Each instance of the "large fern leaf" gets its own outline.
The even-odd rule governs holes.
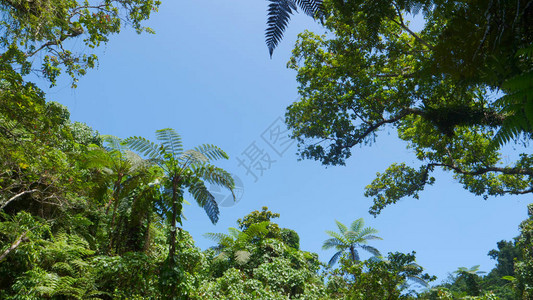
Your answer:
[[[170,128],[161,129],[156,131],[156,137],[161,143],[165,149],[166,152],[174,155],[175,156],[180,156],[183,151],[183,147],[181,137],[174,129]]]
[[[306,14],[313,17],[321,11],[322,0],[269,0],[268,13],[267,28],[265,33],[267,46],[269,50],[270,56],[272,56],[273,52],[283,37],[283,34],[287,26],[293,11],[297,11],[298,6]]]
[[[218,205],[215,200],[215,198],[208,190],[203,181],[199,180],[194,180],[188,187],[189,192],[193,197],[196,201],[200,207],[202,207],[213,224],[217,224],[219,217],[219,210]]]
[[[501,107],[500,113],[505,114],[506,117],[501,127],[494,137],[492,143],[491,147],[500,147],[512,140],[516,140],[523,134],[530,137],[533,135],[533,70],[525,70],[520,74],[504,82],[502,86],[503,90],[506,94],[495,102],[495,105]],[[524,61],[533,62],[533,44],[518,51],[518,55],[523,57]]]
[[[125,140],[124,139],[124,143],[130,147],[130,149],[137,151],[143,155],[148,157],[152,159],[162,159],[162,155],[164,151],[160,146],[155,143],[148,140],[142,137],[133,136]]]
[[[216,146],[211,144],[204,144],[200,146],[199,146],[193,149],[204,155],[210,160],[226,159],[230,158],[229,157],[223,150]]]

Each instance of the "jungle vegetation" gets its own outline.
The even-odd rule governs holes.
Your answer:
[[[234,179],[215,163],[229,157],[221,148],[207,143],[186,151],[178,131],[169,128],[156,131],[157,143],[138,136],[123,139],[99,133],[84,124],[71,120],[69,111],[61,104],[48,100],[38,84],[27,79],[31,73],[53,86],[62,72],[70,76],[73,88],[85,73],[97,65],[97,56],[90,52],[76,53],[67,41],[77,39],[93,50],[127,25],[139,33],[154,33],[143,24],[159,8],[159,0],[108,0],[84,2],[69,0],[0,0],[0,203],[0,299],[533,299],[533,205],[529,204],[529,217],[520,224],[520,235],[511,241],[500,241],[488,255],[496,261],[496,267],[484,274],[474,264],[450,271],[450,277],[440,284],[416,262],[416,252],[381,254],[371,241],[379,238],[377,229],[366,227],[357,215],[350,227],[338,222],[323,247],[337,249],[329,264],[320,261],[317,254],[300,248],[299,234],[274,222],[280,215],[264,207],[241,218],[228,232],[205,233],[213,242],[213,248],[201,250],[181,224],[182,206],[188,196],[204,209],[212,223],[216,223],[221,212],[205,184],[215,184],[233,191]],[[308,32],[302,34],[288,66],[297,70],[302,99],[288,108],[287,122],[300,144],[300,155],[333,165],[343,165],[351,154],[351,147],[369,141],[383,125],[394,126],[416,153],[422,165],[414,167],[399,163],[392,166],[367,187],[367,195],[375,198],[374,213],[406,196],[413,196],[435,180],[429,176],[436,167],[451,171],[467,189],[478,195],[525,194],[533,192],[533,156],[523,153],[512,166],[500,166],[500,147],[508,141],[527,142],[531,137],[531,23],[526,21],[532,14],[531,1],[357,1],[332,0],[323,2],[303,1],[271,1],[269,31],[271,52],[278,43],[291,11],[299,7],[307,14],[320,17],[333,35],[321,36]],[[403,13],[423,13],[427,25],[420,33],[411,32],[403,17]],[[500,89],[506,95],[493,102],[487,92]],[[357,248],[371,252],[375,256],[361,261]],[[467,26],[476,30],[458,30]]]

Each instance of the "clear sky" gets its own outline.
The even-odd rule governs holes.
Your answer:
[[[365,186],[380,172],[394,162],[416,163],[416,159],[392,129],[383,130],[373,146],[354,149],[346,167],[325,167],[314,161],[297,161],[296,146],[271,140],[268,129],[278,129],[276,120],[284,115],[285,108],[298,97],[294,71],[286,69],[286,64],[298,33],[306,29],[321,33],[325,31],[304,15],[294,16],[281,44],[270,60],[264,40],[267,0],[231,0],[227,1],[199,0],[166,1],[149,23],[157,34],[136,35],[130,28],[113,37],[107,46],[100,48],[100,66],[81,79],[77,89],[72,90],[67,80],[47,91],[48,100],[58,101],[69,107],[72,120],[84,122],[103,134],[110,134],[125,138],[135,135],[153,139],[155,130],[168,127],[175,128],[182,136],[187,149],[203,143],[210,143],[221,146],[232,158],[221,165],[243,181],[243,194],[238,203],[222,204],[220,220],[216,226],[212,225],[202,209],[194,203],[186,207],[184,228],[192,234],[198,246],[204,249],[214,244],[202,236],[205,232],[227,232],[227,227],[236,227],[236,219],[264,206],[282,215],[276,222],[299,233],[301,249],[318,253],[322,261],[327,262],[334,251],[321,251],[321,245],[327,237],[324,230],[336,230],[335,219],[347,224],[362,216],[368,225],[378,229],[383,240],[371,243],[383,253],[391,251],[417,252],[417,260],[429,273],[445,280],[446,274],[462,266],[469,267],[480,264],[483,271],[489,271],[495,264],[486,254],[501,240],[518,236],[518,224],[527,217],[526,206],[532,199],[531,195],[490,198],[486,201],[467,192],[453,178],[451,173],[436,173],[437,182],[420,194],[420,200],[406,199],[386,209],[376,219],[367,213],[372,201],[363,196]],[[246,159],[251,150],[263,151],[263,174],[257,173],[257,181],[238,161]],[[273,145],[281,154],[276,153],[267,142]]]

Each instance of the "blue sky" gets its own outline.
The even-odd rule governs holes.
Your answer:
[[[286,106],[297,99],[296,73],[285,66],[298,33],[306,29],[321,33],[325,32],[309,18],[299,15],[293,18],[281,44],[270,59],[264,41],[267,0],[243,1],[184,0],[180,1],[165,1],[149,24],[156,31],[155,35],[137,35],[130,29],[112,37],[108,45],[99,49],[100,61],[99,67],[80,80],[79,87],[72,91],[67,80],[47,91],[48,100],[58,101],[69,107],[72,120],[85,122],[103,134],[112,134],[124,138],[135,135],[153,139],[155,130],[168,127],[174,128],[182,135],[186,147],[191,148],[204,142],[220,146],[231,156],[230,160],[219,164],[243,180],[244,193],[239,202],[221,209],[220,221],[215,227],[195,203],[185,207],[186,222],[183,227],[192,234],[200,248],[207,248],[213,243],[201,236],[207,232],[226,232],[228,227],[236,227],[236,219],[264,206],[282,215],[277,221],[281,226],[296,230],[300,234],[301,249],[318,253],[322,261],[327,262],[334,251],[321,251],[321,245],[327,237],[324,230],[335,230],[335,219],[347,224],[362,216],[368,225],[378,229],[383,240],[371,243],[383,253],[390,251],[417,252],[417,260],[429,273],[445,280],[446,274],[462,266],[469,267],[480,264],[483,271],[489,271],[495,263],[486,255],[501,239],[510,239],[518,234],[518,224],[527,217],[526,207],[532,195],[491,198],[486,201],[467,192],[447,172],[436,173],[437,182],[420,194],[420,200],[406,199],[386,209],[376,219],[367,213],[372,201],[363,196],[365,186],[380,172],[394,162],[416,163],[416,159],[392,129],[383,130],[373,146],[354,149],[346,167],[324,167],[313,161],[298,161],[294,144],[280,157],[260,137],[276,119],[283,116]],[[255,181],[238,162],[250,145],[256,145],[276,161]],[[85,51],[80,42],[76,43],[78,50]]]

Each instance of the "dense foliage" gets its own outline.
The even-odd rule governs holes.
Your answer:
[[[530,19],[533,8],[527,1],[398,1],[329,0],[324,2],[323,22],[329,32],[324,36],[305,31],[300,36],[288,66],[298,72],[297,77],[301,99],[287,109],[286,121],[299,145],[299,151],[302,158],[315,159],[326,165],[343,165],[352,154],[351,149],[356,146],[374,143],[379,130],[387,126],[395,128],[400,138],[405,141],[419,160],[419,164],[412,166],[400,162],[392,165],[367,186],[365,195],[375,200],[370,212],[376,216],[386,206],[406,197],[418,198],[420,191],[436,181],[431,175],[437,168],[451,172],[464,188],[477,195],[531,194],[533,190],[532,156],[526,151],[518,152],[514,163],[503,164],[500,146],[511,139],[526,144],[531,140],[533,107],[531,96],[531,71],[533,67],[531,49],[533,39]],[[407,19],[412,14],[426,22],[419,32],[411,31]],[[496,90],[506,94],[497,100]]]
[[[212,164],[218,159],[228,159],[226,153],[210,143],[185,151],[178,132],[167,128],[156,132],[157,144],[138,136],[125,139],[100,134],[84,124],[71,121],[69,111],[60,104],[46,100],[45,94],[26,76],[33,72],[53,85],[63,69],[74,82],[96,63],[96,57],[89,53],[80,54],[69,50],[69,39],[80,38],[91,49],[105,42],[126,23],[138,31],[152,31],[141,25],[160,4],[156,0],[108,0],[85,2],[61,0],[1,0],[0,77],[0,299],[499,299],[530,299],[533,295],[533,206],[529,206],[529,218],[520,224],[521,234],[512,242],[501,241],[489,255],[497,261],[497,266],[484,277],[477,268],[459,268],[448,281],[424,290],[435,278],[425,273],[415,260],[415,253],[390,252],[385,258],[367,241],[377,239],[377,229],[365,228],[363,219],[356,219],[349,228],[337,221],[338,232],[327,231],[331,238],[324,242],[324,247],[337,249],[329,265],[320,262],[317,254],[302,250],[298,233],[273,222],[279,215],[264,207],[237,220],[238,228],[229,228],[227,233],[205,233],[216,244],[206,251],[196,247],[193,238],[182,226],[182,206],[188,195],[204,209],[212,222],[216,224],[220,211],[205,184],[214,184],[232,190],[234,184],[230,174]],[[419,156],[433,161],[419,171],[398,165],[370,189],[387,195],[386,202],[411,191],[422,175],[428,181],[427,174],[445,155],[462,182],[475,193],[526,193],[531,186],[531,156],[523,155],[514,167],[496,168],[497,148],[487,148],[489,135],[485,128],[456,123],[444,127],[431,113],[442,108],[443,99],[456,92],[463,97],[459,104],[470,107],[472,112],[492,108],[478,98],[485,91],[474,85],[464,85],[451,75],[439,77],[441,88],[436,88],[432,77],[413,94],[431,98],[418,113],[404,114],[415,103],[405,97],[394,103],[394,94],[411,93],[401,85],[414,86],[403,72],[429,72],[446,62],[446,57],[428,52],[437,35],[430,32],[418,36],[401,32],[406,29],[399,15],[386,22],[379,22],[390,10],[380,10],[386,1],[367,2],[375,13],[347,18],[358,1],[329,2],[326,25],[344,30],[347,35],[337,34],[338,42],[306,33],[295,52],[296,57],[308,55],[299,80],[312,83],[303,93],[303,101],[317,101],[324,96],[319,118],[303,114],[300,121],[313,117],[319,137],[326,123],[337,117],[348,117],[335,111],[339,94],[343,95],[337,84],[354,72],[367,72],[356,67],[368,52],[377,70],[370,75],[389,80],[394,88],[383,88],[364,80],[358,83],[370,100],[354,108],[365,110],[365,122],[380,120],[384,112],[401,114],[398,127],[402,137],[412,141]],[[489,47],[483,42],[475,58],[491,68],[502,67],[498,74],[471,75],[469,65],[464,66],[465,81],[478,81],[490,87],[503,80],[527,76],[527,60],[510,58],[516,49]],[[508,36],[504,29],[501,40],[520,45],[530,43],[527,24],[523,25],[521,10],[511,5],[508,9],[517,9],[516,35]],[[349,44],[360,34],[380,33],[381,28],[391,44]],[[419,8],[427,13],[436,31],[443,17],[437,13],[457,9],[440,3],[433,12],[421,3]],[[332,156],[310,151],[331,163],[342,163],[350,150],[344,150]],[[344,27],[345,22],[367,20],[377,28]],[[352,124],[343,119],[332,132],[339,135]],[[356,248],[369,251],[375,257],[361,261]],[[495,43],[496,29],[487,30],[486,43]],[[418,2],[401,3],[400,9],[414,9]],[[418,65],[416,59],[427,57],[433,65]],[[495,54],[508,56],[502,63],[492,60]],[[515,103],[507,106],[507,113],[517,115]],[[288,1],[301,6],[322,2]],[[507,81],[510,90],[520,94],[522,90]],[[491,19],[503,17],[489,9]],[[386,51],[391,61],[387,62],[379,51]],[[316,86],[328,93],[314,95]],[[332,46],[330,53],[319,49]],[[411,47],[412,54],[401,53]]]

